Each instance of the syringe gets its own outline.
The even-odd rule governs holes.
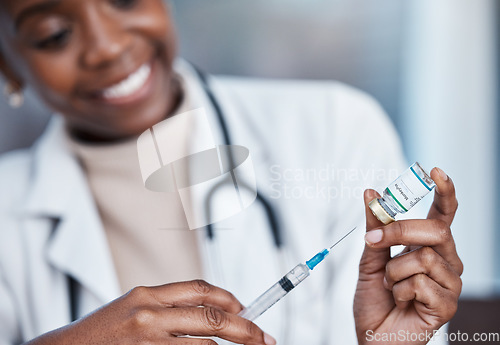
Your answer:
[[[310,275],[310,271],[314,269],[319,263],[323,261],[333,248],[356,229],[355,227],[334,244],[330,247],[319,252],[304,264],[300,263],[296,266],[247,307],[242,310],[238,315],[251,321],[252,321],[261,315],[286,295]]]

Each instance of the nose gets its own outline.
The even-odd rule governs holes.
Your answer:
[[[82,33],[83,31],[82,44],[81,63],[87,68],[92,68],[92,69],[105,67],[114,61],[122,57],[126,51],[130,48],[131,38],[120,21],[96,9],[89,9],[84,23],[82,23]]]

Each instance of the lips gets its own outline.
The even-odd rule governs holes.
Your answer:
[[[101,97],[107,99],[113,99],[125,97],[132,95],[143,87],[151,73],[151,66],[148,64],[144,64],[131,74],[125,79],[118,83],[112,86],[101,91]]]
[[[101,102],[113,104],[122,104],[137,101],[147,96],[150,86],[153,72],[152,63],[148,62],[138,67],[138,68],[123,79],[116,83],[110,86],[93,93],[94,97],[93,98]]]

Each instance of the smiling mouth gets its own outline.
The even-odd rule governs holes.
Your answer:
[[[100,98],[111,101],[116,100],[127,98],[132,96],[144,88],[151,74],[152,68],[151,63],[147,63],[139,67],[136,71],[132,73],[125,79],[116,84],[109,87],[103,90],[99,94]]]

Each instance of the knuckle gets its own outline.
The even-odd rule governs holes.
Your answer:
[[[392,291],[394,299],[394,300],[398,302],[405,302],[406,300],[404,297],[403,291],[402,287],[398,284],[395,284]]]
[[[207,282],[203,280],[194,280],[191,282],[192,288],[197,294],[204,296],[209,295],[212,291],[212,285],[211,285]]]
[[[458,278],[457,283],[457,289],[458,295],[460,295],[463,287],[463,282],[461,278]]]
[[[129,291],[128,296],[133,299],[138,299],[140,300],[147,296],[151,295],[150,294],[148,291],[148,288],[144,286],[138,286]]]
[[[385,269],[386,273],[385,276],[388,281],[391,280],[395,280],[395,271],[394,266],[395,264],[392,259],[391,262],[390,260],[386,265]]]
[[[457,267],[458,275],[460,276],[462,275],[464,270],[464,266],[463,261],[459,258],[458,257]]]
[[[437,232],[437,237],[438,235],[440,241],[444,243],[452,239],[451,229],[449,227],[443,220],[435,220],[436,224]]]
[[[206,325],[209,329],[216,332],[220,331],[224,329],[228,326],[229,321],[225,313],[220,310],[216,308],[210,307],[204,307],[204,316],[203,318]]]
[[[402,296],[404,295],[399,294],[395,294],[397,295],[394,295],[394,298],[396,301],[401,303],[402,302],[406,302],[406,299]]]
[[[438,259],[437,254],[431,247],[422,247],[418,252],[418,258],[422,266],[428,271],[436,264]]]
[[[394,237],[395,243],[405,245],[411,245],[408,242],[409,235],[411,234],[411,229],[409,225],[408,221],[398,221],[400,222],[395,222],[392,224],[396,224],[396,228],[394,230]]]
[[[426,289],[427,283],[427,276],[424,274],[418,274],[414,276],[413,281],[413,285],[414,291],[421,291],[425,289]]]
[[[440,194],[441,196],[447,198],[445,199],[447,200],[442,203],[443,204],[439,203],[436,205],[437,208],[442,214],[447,215],[451,215],[455,214],[458,208],[459,203],[456,197],[452,199],[448,197],[455,195],[455,191],[454,188],[449,191],[449,194],[445,193],[444,194]]]
[[[150,309],[146,308],[137,308],[132,312],[131,317],[131,322],[133,327],[137,329],[145,328],[151,325],[156,316],[154,311]]]
[[[404,238],[407,231],[407,228],[404,222],[395,222],[397,225],[395,233],[396,237],[400,240]]]

